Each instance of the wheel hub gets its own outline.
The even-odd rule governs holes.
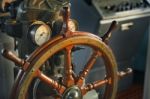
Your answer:
[[[82,99],[82,95],[80,90],[77,86],[73,86],[69,88],[64,92],[63,99]]]

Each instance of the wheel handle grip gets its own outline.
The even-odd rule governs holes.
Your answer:
[[[19,58],[20,57],[18,57],[12,52],[6,49],[3,49],[1,52],[2,55],[9,60],[13,61],[16,65],[18,65],[22,66],[24,64],[24,60]]]
[[[117,22],[115,21],[113,21],[110,26],[108,30],[104,35],[104,36],[101,37],[103,41],[104,41],[108,40],[111,36],[111,32],[117,27]]]
[[[120,79],[124,77],[133,73],[133,70],[130,68],[128,68],[124,71],[122,71],[118,72],[118,75]]]

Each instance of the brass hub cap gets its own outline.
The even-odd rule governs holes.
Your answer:
[[[63,98],[61,99],[82,99],[82,95],[80,90],[77,86],[73,86],[67,89],[66,90],[63,95]]]

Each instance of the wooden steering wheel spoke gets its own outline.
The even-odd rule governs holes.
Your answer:
[[[98,51],[94,50],[94,51],[86,65],[84,69],[82,70],[84,71],[81,71],[77,80],[76,84],[81,87],[83,85],[84,81],[84,80],[89,73],[93,66],[95,62],[99,55],[100,55]]]
[[[72,62],[72,58],[71,54],[73,46],[69,46],[65,48],[65,65],[64,63],[65,67],[64,66],[65,70],[63,71],[65,71],[64,84],[68,87],[74,85],[74,78],[73,73]]]
[[[109,80],[108,82],[108,79],[103,79],[105,80],[99,80],[89,84],[85,85],[81,90],[83,95],[84,95],[88,92],[95,89],[98,89],[103,86],[107,84],[108,84]]]
[[[37,70],[36,76],[43,82],[50,86],[51,87],[52,87],[57,90],[59,94],[62,94],[65,90],[66,89],[65,86],[64,86],[60,84],[56,81],[48,77],[39,70]]]

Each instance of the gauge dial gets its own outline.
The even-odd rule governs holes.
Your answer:
[[[51,35],[51,30],[48,25],[44,24],[34,24],[31,26],[31,30],[30,28],[29,31],[31,38],[33,42],[34,43],[39,46],[41,45],[50,39]]]

